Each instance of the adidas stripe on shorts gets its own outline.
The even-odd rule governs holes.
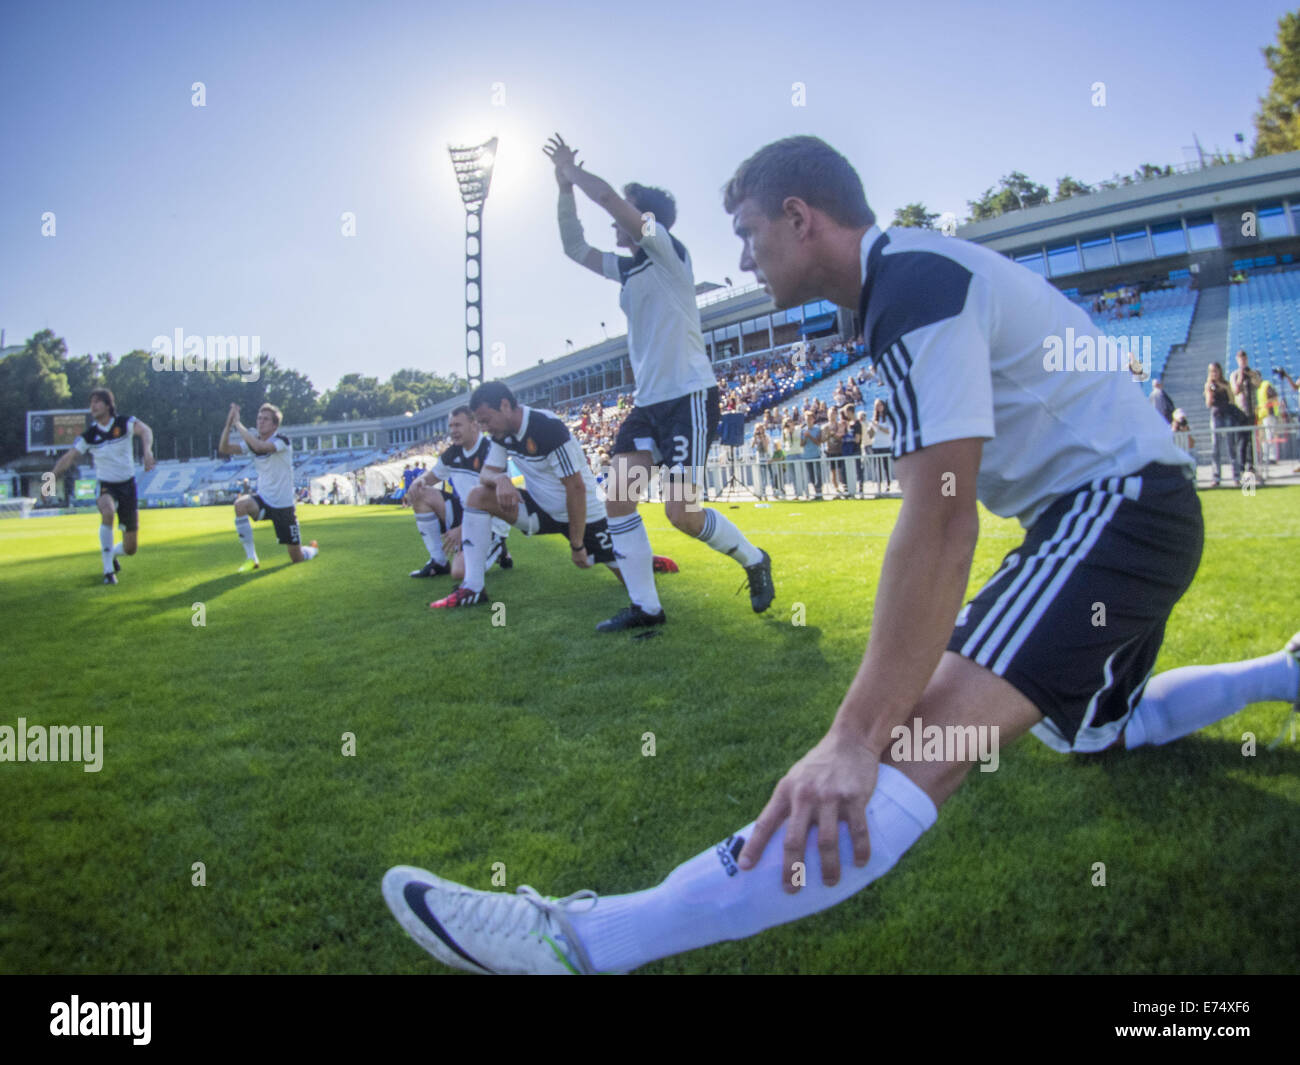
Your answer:
[[[1005,678],[1043,713],[1045,719],[1032,731],[1057,751],[1100,751],[1115,742],[1141,696],[1156,660],[1169,614],[1194,577],[1201,556],[1204,532],[1200,503],[1186,467],[1151,464],[1134,475],[1096,480],[1060,497],[1035,521],[1022,544],[1005,557],[997,573],[962,610],[947,648]]]

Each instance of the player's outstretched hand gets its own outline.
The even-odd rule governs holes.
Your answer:
[[[576,150],[566,144],[560,134],[556,133],[548,141],[542,150],[554,164],[557,179],[567,184],[572,184],[572,173],[577,169]]]
[[[580,551],[571,551],[571,557],[575,565],[581,569],[590,568],[594,563],[588,559],[588,554],[584,546]]]
[[[238,421],[240,410],[239,404],[232,402],[228,413],[227,424],[232,425]]]
[[[748,870],[757,864],[770,838],[785,823],[784,856],[782,866],[782,885],[787,892],[795,893],[806,880],[805,850],[809,827],[815,823],[818,828],[818,847],[823,883],[830,887],[839,881],[840,871],[838,844],[840,820],[848,824],[853,845],[855,864],[864,867],[870,856],[870,844],[865,810],[878,778],[879,754],[862,740],[832,731],[795,765],[778,784],[739,857],[740,869]]]

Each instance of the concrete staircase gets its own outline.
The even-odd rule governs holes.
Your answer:
[[[1197,452],[1205,452],[1209,446],[1211,425],[1209,412],[1204,403],[1204,387],[1207,365],[1211,362],[1225,363],[1228,329],[1228,286],[1217,286],[1201,290],[1186,344],[1173,349],[1166,364],[1162,381],[1163,387],[1175,404],[1186,412],[1193,438],[1197,441]],[[1232,369],[1225,364],[1225,375]]]

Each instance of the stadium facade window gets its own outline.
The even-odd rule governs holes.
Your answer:
[[[1056,277],[1079,272],[1081,268],[1081,261],[1078,247],[1074,242],[1047,248],[1047,257],[1050,276]]]
[[[1292,218],[1292,227],[1294,232],[1300,234],[1300,202],[1292,202],[1290,205],[1290,211]]]
[[[1186,229],[1189,248],[1193,251],[1199,251],[1212,249],[1220,247],[1219,235],[1217,227],[1212,216],[1207,215],[1186,218]]]
[[[729,340],[734,340],[740,338],[740,330],[739,325],[733,324],[725,328],[725,337]]]
[[[1036,249],[1032,251],[1019,253],[1014,256],[1014,261],[1042,276],[1046,276],[1046,266],[1042,250]]]
[[[1156,224],[1151,227],[1152,245],[1155,257],[1163,257],[1172,255],[1185,254],[1188,249],[1187,239],[1181,220]]]
[[[1115,241],[1120,263],[1125,264],[1149,259],[1153,257],[1148,233],[1145,227],[1139,229],[1115,233]]]
[[[1258,226],[1258,234],[1260,239],[1274,239],[1291,235],[1288,220],[1282,204],[1259,205],[1257,210]]]
[[[1080,241],[1084,269],[1091,270],[1117,266],[1117,258],[1113,242],[1110,233],[1102,236]]]

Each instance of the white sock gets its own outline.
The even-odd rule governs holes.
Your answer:
[[[113,556],[116,557],[125,554],[124,542],[118,541],[113,548]]]
[[[697,537],[715,550],[734,558],[743,566],[752,566],[761,561],[761,552],[750,543],[733,523],[714,509],[706,508],[704,512],[704,527]]]
[[[1250,703],[1295,700],[1300,683],[1300,670],[1291,654],[1282,652],[1242,662],[1177,668],[1151,678],[1125,729],[1125,744],[1130,749],[1146,744],[1160,745],[1187,735],[1237,712]]]
[[[660,614],[662,610],[655,583],[652,550],[642,518],[635,512],[630,515],[607,520],[612,540],[614,552],[631,601],[649,614]]]
[[[442,525],[436,513],[416,513],[416,520],[417,528],[433,562],[440,565],[447,565],[447,560],[442,541]]]
[[[304,560],[311,560],[317,555],[319,548],[307,545],[303,545],[301,548],[302,555]]]
[[[249,560],[258,561],[258,557],[255,550],[253,531],[250,518],[245,515],[237,515],[235,522],[237,534]]]
[[[107,574],[113,572],[113,559],[114,555],[113,544],[113,531],[111,526],[101,524],[99,528],[99,535],[103,565],[103,572]]]
[[[462,525],[461,547],[464,554],[465,568],[465,576],[461,586],[475,592],[481,592],[484,587],[487,555],[490,547],[491,533],[491,515],[484,511],[466,508]]]
[[[751,936],[765,929],[802,918],[843,901],[888,871],[936,820],[938,810],[925,792],[892,766],[881,765],[876,788],[866,808],[871,841],[871,858],[865,867],[855,866],[847,824],[839,824],[840,881],[832,888],[822,885],[814,825],[808,834],[806,884],[793,896],[781,888],[784,827],[770,839],[757,866],[740,872],[734,861],[755,827],[752,822],[736,834],[678,867],[657,887],[632,894],[602,897],[588,912],[569,912],[569,919],[599,971],[627,971],[660,958],[719,942]]]

